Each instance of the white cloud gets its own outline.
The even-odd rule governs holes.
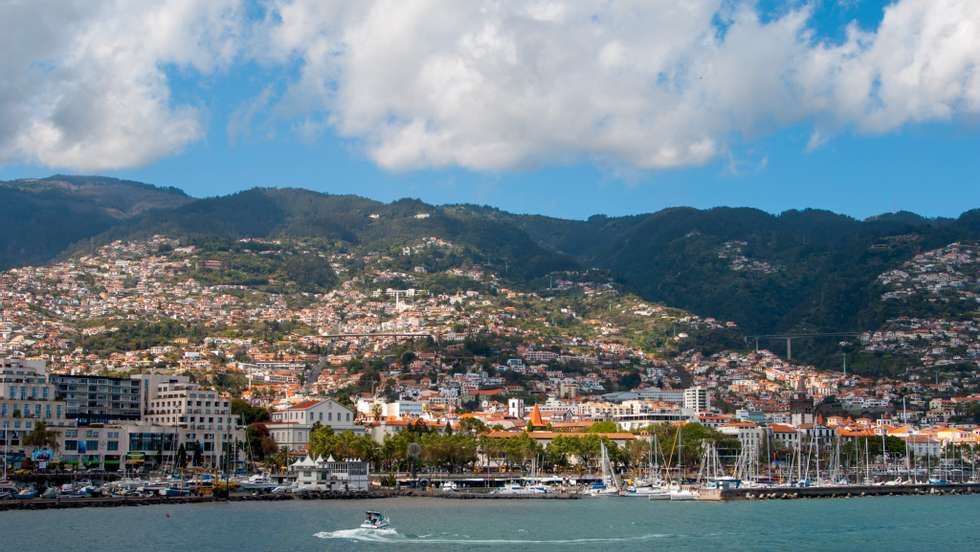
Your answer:
[[[174,100],[166,69],[203,76],[225,70],[251,70],[244,62],[257,61],[288,80],[262,84],[253,101],[243,103],[227,123],[228,139],[247,136],[256,120],[269,129],[269,117],[282,118],[305,140],[319,140],[327,130],[353,140],[379,165],[394,170],[451,166],[496,170],[587,158],[614,170],[646,170],[697,165],[730,155],[734,145],[800,122],[814,127],[807,149],[817,148],[840,132],[881,133],[920,122],[954,120],[980,113],[980,3],[973,0],[897,0],[874,32],[851,27],[843,43],[825,44],[809,30],[809,7],[788,10],[775,20],[759,21],[753,0],[520,1],[456,0],[265,0],[265,18],[248,22],[240,0],[160,0],[150,3],[119,0],[41,2],[12,0],[0,5],[4,31],[0,36],[0,163],[27,162],[94,171],[140,165],[170,154],[203,137],[206,131],[194,98]]]
[[[301,73],[284,98],[284,110],[326,117],[340,135],[359,140],[374,161],[390,169],[453,166],[492,170],[583,157],[649,170],[702,164],[727,151],[734,141],[804,121],[816,126],[809,148],[817,147],[842,129],[882,133],[910,123],[948,119],[980,110],[980,2],[965,0],[902,0],[889,8],[880,29],[870,34],[852,29],[844,44],[822,44],[807,30],[809,11],[806,6],[763,24],[750,3],[735,6],[723,0],[686,1],[462,2],[384,0],[337,4],[311,0],[281,0],[273,4],[265,32],[264,56],[274,59],[300,58]]]
[[[198,111],[191,105],[174,105],[164,67],[207,73],[230,62],[236,50],[239,20],[236,1],[214,0],[199,2],[176,0],[151,2],[103,1],[13,1],[0,4],[3,31],[0,35],[0,73],[0,162],[24,162],[94,171],[140,165],[172,153],[205,134]]]

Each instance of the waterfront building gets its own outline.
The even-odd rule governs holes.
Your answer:
[[[140,381],[130,378],[119,378],[99,376],[52,374],[48,380],[56,387],[56,398],[66,402],[66,417],[74,419],[81,425],[100,424],[129,420],[139,420],[141,415]]]
[[[99,424],[66,429],[60,433],[59,442],[60,460],[65,465],[79,466],[91,469],[111,471],[141,468],[145,466],[152,468],[174,466],[176,462],[177,443],[180,433],[175,427],[157,426],[142,422],[131,422],[116,424]],[[192,460],[192,452],[186,457]]]
[[[303,401],[285,410],[273,412],[271,422],[265,424],[273,439],[282,447],[287,447],[292,451],[298,451],[307,450],[310,434],[315,425],[330,426],[336,432],[350,431],[356,433],[364,433],[364,428],[354,423],[354,412],[332,399]]]
[[[367,491],[369,487],[369,464],[358,459],[338,461],[331,457],[325,460],[321,457],[314,460],[308,455],[289,466],[289,475],[295,482],[296,488],[301,491]]]
[[[54,386],[49,383],[44,361],[17,359],[0,359],[0,446],[7,451],[6,463],[8,467],[21,461],[32,452],[32,448],[24,445],[24,438],[34,430],[39,422],[44,422],[49,430],[62,431],[75,427],[75,421],[65,417],[66,409],[65,402],[57,400]]]
[[[244,430],[239,425],[238,416],[231,414],[229,399],[218,395],[215,391],[204,389],[195,384],[169,381],[157,386],[149,403],[149,409],[144,417],[144,421],[150,424],[172,428],[177,438],[177,446],[183,445],[188,458],[193,457],[195,448],[200,451],[201,464],[207,466],[216,466],[220,464],[225,447],[234,447],[236,443],[244,440]]]

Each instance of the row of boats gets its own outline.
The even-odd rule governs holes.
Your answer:
[[[38,498],[49,499],[61,499],[115,496],[160,496],[171,497],[213,494],[217,489],[225,489],[248,493],[266,493],[287,492],[291,489],[283,487],[264,474],[223,479],[207,473],[189,476],[173,475],[166,477],[145,479],[127,478],[100,484],[84,479],[63,484],[59,486],[50,486],[40,492],[35,485],[18,485],[11,482],[0,482],[0,500],[8,499],[23,500]]]

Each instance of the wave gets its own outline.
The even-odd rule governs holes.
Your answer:
[[[343,530],[319,532],[313,536],[323,539],[338,539],[377,543],[408,544],[471,544],[494,545],[563,545],[638,542],[668,537],[672,536],[667,534],[649,534],[627,537],[590,538],[545,540],[541,539],[494,539],[472,538],[434,538],[430,535],[417,536],[403,535],[392,529],[375,530],[358,528]]]

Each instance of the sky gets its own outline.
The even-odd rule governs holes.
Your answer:
[[[797,208],[825,208],[858,217],[905,209],[929,216],[954,216],[980,205],[980,7],[976,0],[814,1],[665,0],[487,1],[392,0],[337,2],[318,0],[8,0],[0,3],[0,72],[0,179],[46,176],[53,173],[100,174],[177,187],[197,197],[221,195],[257,186],[301,187],[331,193],[353,193],[385,201],[411,196],[432,203],[477,203],[513,211],[572,218],[649,212],[672,206],[751,206],[774,212]]]

